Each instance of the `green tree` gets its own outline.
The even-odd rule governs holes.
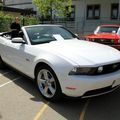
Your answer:
[[[71,10],[72,0],[32,0],[33,3],[36,7],[41,17],[47,17],[48,13],[50,15],[50,19],[52,23],[52,19],[53,15],[61,17],[59,16],[63,16],[62,17],[67,15],[67,12],[68,14]]]

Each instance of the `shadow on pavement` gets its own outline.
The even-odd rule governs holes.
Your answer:
[[[118,88],[118,89],[111,93],[104,95],[96,97],[91,99],[89,106],[87,109],[86,113],[85,118],[84,120],[120,120],[120,88]]]
[[[79,120],[80,116],[80,114],[83,108],[85,103],[86,103],[87,99],[78,99],[68,98],[64,98],[60,101],[55,103],[50,102],[50,104],[48,106],[53,110],[65,118],[65,119],[70,120]],[[20,80],[18,80],[14,82],[16,84],[22,88],[29,93],[32,94],[33,98],[29,98],[33,101],[38,102],[40,102],[40,101],[45,103],[49,102],[43,99],[38,91],[34,82],[25,77],[24,77]],[[54,120],[52,119],[54,118],[50,119],[50,120]]]
[[[2,119],[2,115],[0,113],[0,119]]]
[[[82,99],[78,98],[80,99],[67,98],[63,98],[61,101],[54,103],[50,102],[50,104],[48,105],[52,110],[56,112],[62,116],[66,119],[71,120],[78,120],[80,116],[80,114],[87,100],[86,99]],[[10,72],[10,74],[5,74],[4,76],[9,79],[12,80],[16,78],[21,76],[23,78],[18,79],[20,80],[13,81],[16,85],[23,89],[34,97],[31,98],[29,99],[35,102],[41,102],[45,103],[49,102],[43,99],[38,91],[36,86],[35,83],[26,77],[23,76],[15,71],[11,71],[13,72]]]
[[[120,120],[120,89],[118,89],[113,92],[108,94],[97,97],[91,98],[90,102],[87,108],[87,110],[85,114],[85,119],[83,120]],[[80,115],[84,107],[84,106],[88,100],[89,99],[76,99],[68,98],[64,98],[59,102],[53,103],[49,102],[51,103],[48,105],[51,109],[59,114],[63,117],[68,120],[78,120],[80,119]],[[25,77],[23,77],[19,80],[14,81],[14,83],[23,89],[27,92],[31,94],[33,97],[29,99],[35,102],[42,102],[47,103],[47,101],[43,99],[40,95],[34,82]],[[12,80],[13,79],[16,77],[21,76],[21,75],[14,71],[10,74],[7,74],[3,76],[7,77]],[[1,115],[0,118],[2,117]]]

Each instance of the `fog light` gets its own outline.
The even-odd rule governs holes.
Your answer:
[[[98,67],[98,73],[102,73],[103,69],[102,65],[101,67]]]

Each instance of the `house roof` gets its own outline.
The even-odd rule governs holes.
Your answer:
[[[11,12],[15,12],[23,14],[36,14],[36,11],[34,11],[31,9],[24,9],[14,8],[5,6],[1,7],[3,6],[0,6],[0,10]]]

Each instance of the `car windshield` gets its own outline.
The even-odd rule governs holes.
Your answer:
[[[99,28],[97,33],[103,33],[101,32],[108,33],[117,33],[119,27],[113,26],[103,26],[99,27]]]
[[[32,27],[26,27],[26,30],[32,45],[40,44],[44,43],[48,43],[52,41],[55,41],[61,38],[63,39],[61,40],[66,40],[76,38],[78,37],[65,28],[61,26],[34,26]]]

